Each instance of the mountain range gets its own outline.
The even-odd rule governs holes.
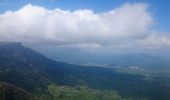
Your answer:
[[[35,51],[17,42],[0,42],[0,82],[6,85],[0,85],[0,93],[2,100],[62,100],[66,100],[70,97],[70,100],[166,100],[170,99],[170,82],[169,78],[155,77],[146,76],[119,72],[112,68],[108,68],[95,66],[87,66],[77,65],[60,62],[50,59]],[[13,96],[14,92],[16,96],[17,95],[23,95],[18,97]],[[10,90],[12,89],[12,93],[8,92],[3,92]],[[81,96],[74,95],[75,93],[81,95]],[[88,98],[84,99],[81,97],[85,97],[88,96]],[[7,98],[9,94],[11,98]]]
[[[112,52],[103,51],[97,50],[98,49],[91,51],[85,50],[78,48],[58,47],[54,48],[51,47],[47,48],[32,48],[34,49],[39,52],[40,52],[50,58],[55,60],[73,64],[86,65],[100,65],[104,67],[108,66],[114,68],[112,67],[118,66],[123,67],[138,66],[145,69],[157,71],[164,69],[166,69],[163,71],[170,70],[169,65],[170,67],[170,61],[169,63],[170,57],[170,53],[169,55],[168,51],[161,51],[143,52],[145,51],[134,52],[122,51],[115,53],[114,51]]]

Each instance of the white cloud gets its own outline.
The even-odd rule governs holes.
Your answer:
[[[147,49],[159,49],[165,47],[170,47],[170,36],[164,35],[160,35],[164,33],[153,33],[155,34],[151,34],[146,38],[139,40],[137,44],[141,47],[143,47]]]
[[[16,11],[8,11],[0,15],[0,40],[9,41],[20,41],[26,43],[36,44],[49,45],[77,45],[85,44],[94,45],[98,47],[108,45],[108,46],[121,45],[119,46],[133,45],[132,41],[140,40],[140,45],[145,46],[146,42],[152,43],[152,41],[155,37],[148,38],[150,35],[151,28],[153,23],[153,18],[148,10],[148,5],[144,3],[128,3],[121,6],[110,11],[100,13],[96,13],[91,10],[80,10],[72,11],[59,9],[59,8],[51,10],[46,8],[29,4]],[[156,40],[164,41],[161,43],[163,44],[167,43],[168,38],[164,39],[160,37],[160,38]]]

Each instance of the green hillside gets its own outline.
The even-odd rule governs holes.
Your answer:
[[[168,77],[154,77],[124,73],[118,72],[111,68],[98,67],[94,66],[82,66],[53,61],[42,55],[30,49],[25,47],[19,43],[13,43],[4,43],[0,44],[0,81],[10,84],[13,86],[18,88],[7,92],[2,91],[0,95],[3,99],[1,100],[9,100],[7,97],[15,98],[10,100],[20,100],[20,98],[23,100],[32,100],[33,96],[40,100],[166,100],[170,99],[170,82]],[[27,92],[13,91],[18,89],[19,88]],[[28,98],[27,94],[30,95],[29,99],[23,99]],[[4,84],[0,86],[4,89]],[[8,91],[7,87],[4,91]],[[3,96],[4,94],[9,96]]]

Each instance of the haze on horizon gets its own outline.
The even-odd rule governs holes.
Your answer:
[[[154,0],[0,0],[0,100],[170,100],[170,26],[170,5],[169,7],[170,1]]]

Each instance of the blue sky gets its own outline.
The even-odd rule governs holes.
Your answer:
[[[170,5],[170,0],[0,0],[0,12],[2,13],[8,10],[16,10],[20,8],[29,3],[34,4],[32,5],[37,5],[42,6],[49,9],[59,8],[67,10],[71,10],[84,9],[90,9],[96,12],[102,12],[110,10],[123,4],[129,2],[136,3],[141,2],[145,2],[149,4],[150,4],[150,10],[152,13],[155,19],[156,24],[155,25],[155,29],[161,31],[165,32],[169,32],[170,30],[170,19],[169,21],[170,15],[170,8],[169,3]]]

